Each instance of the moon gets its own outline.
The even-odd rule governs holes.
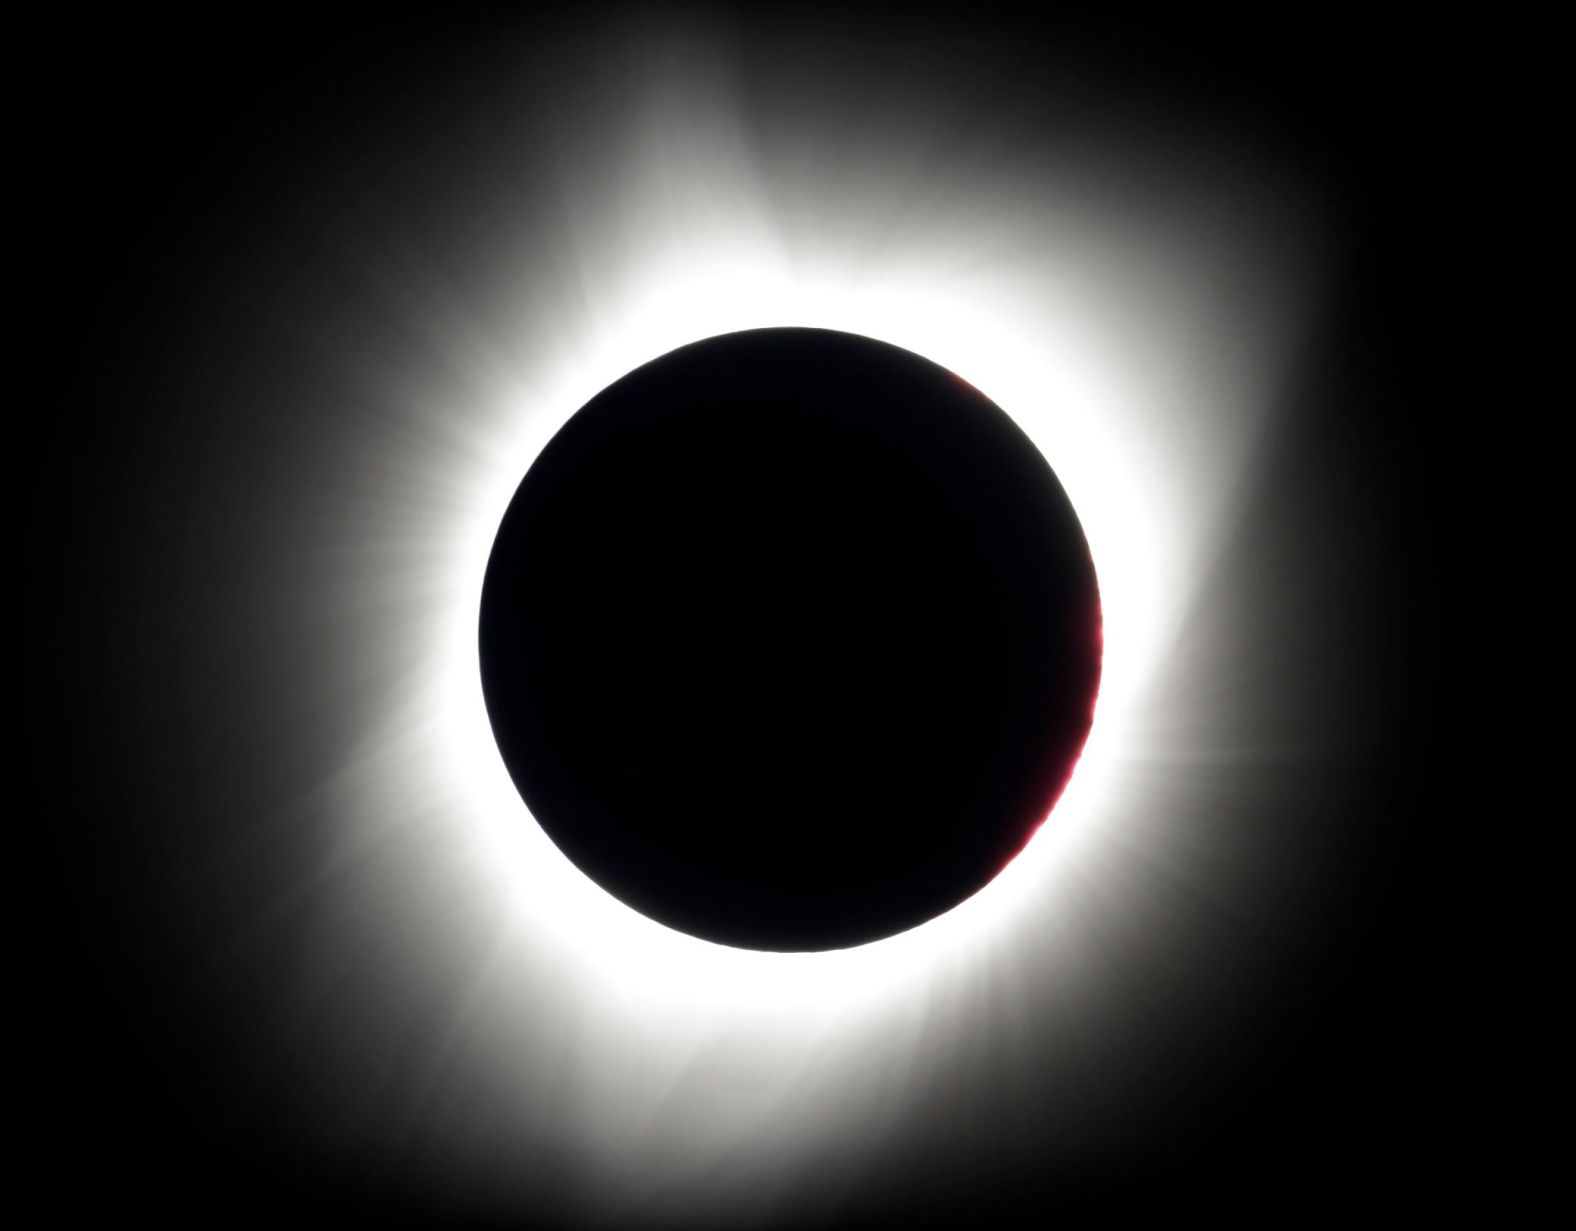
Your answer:
[[[478,645],[487,714],[505,764],[530,813],[573,864],[619,901],[666,927],[734,948],[790,952],[851,948],[921,926],[985,889],[1049,817],[1090,731],[1103,661],[1099,583],[1080,521],[1049,463],[1009,415],[961,378],[909,350],[854,334],[813,328],[765,328],[714,336],[671,351],[616,380],[571,417],[530,466],[501,522],[484,575]]]

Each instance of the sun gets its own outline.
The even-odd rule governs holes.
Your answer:
[[[1120,742],[1123,718],[1158,636],[1154,527],[1143,514],[1146,479],[1098,410],[1112,398],[1072,337],[1031,349],[1013,319],[989,302],[960,303],[954,289],[916,272],[903,283],[868,286],[806,283],[765,259],[742,266],[735,252],[725,266],[675,283],[655,274],[582,364],[567,365],[547,406],[520,408],[516,429],[491,452],[499,460],[478,503],[444,635],[452,648],[443,679],[448,753],[440,759],[470,802],[463,815],[487,853],[484,858],[537,936],[546,928],[575,953],[574,962],[622,985],[647,982],[667,999],[731,997],[748,1006],[764,998],[825,1003],[885,983],[908,965],[966,952],[992,933],[1012,929],[1053,865],[1095,840],[1113,743]],[[563,857],[526,810],[498,755],[483,702],[473,633],[486,561],[498,522],[522,475],[567,417],[601,388],[648,360],[716,333],[788,325],[841,330],[892,343],[945,365],[1005,409],[1049,460],[1077,508],[1101,575],[1106,671],[1096,718],[1076,773],[1047,825],[1005,872],[973,899],[908,933],[848,950],[810,954],[778,954],[729,949],[660,926],[610,897]]]

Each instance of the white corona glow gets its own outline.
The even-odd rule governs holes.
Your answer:
[[[928,286],[919,278],[867,287],[798,281],[763,255],[744,263],[734,249],[721,269],[639,270],[625,315],[610,322],[604,353],[570,384],[543,423],[522,407],[520,439],[497,450],[513,462],[489,477],[452,591],[458,598],[446,636],[458,650],[443,686],[445,727],[454,737],[447,756],[476,794],[471,813],[487,827],[489,864],[521,878],[512,896],[520,903],[539,903],[544,919],[584,954],[578,958],[624,988],[641,985],[640,995],[715,1008],[719,999],[751,1006],[765,999],[797,1011],[809,1004],[841,1004],[905,975],[905,967],[961,944],[970,945],[1011,915],[1044,855],[1070,841],[1100,806],[1099,783],[1109,777],[1107,726],[1116,731],[1159,633],[1149,524],[1127,512],[1145,498],[1141,477],[1123,469],[1118,449],[1087,412],[1080,417],[1065,408],[1103,404],[1111,396],[1059,346],[1030,354],[988,302],[960,304],[946,285]],[[1099,571],[1105,622],[1106,661],[1096,726],[1047,838],[1038,839],[988,890],[914,932],[852,950],[817,954],[773,954],[736,950],[699,940],[654,923],[617,902],[567,862],[530,817],[500,758],[482,700],[475,630],[483,577],[496,528],[528,465],[569,414],[627,371],[684,343],[734,330],[783,325],[839,329],[904,346],[959,373],[1003,407],[1021,407],[1016,419],[1058,470],[1083,521]],[[1072,330],[1056,332],[1067,347]]]
[[[867,183],[759,167],[724,87],[693,66],[653,73],[648,89],[629,99],[622,138],[594,160],[618,169],[616,195],[593,191],[593,168],[564,170],[561,269],[521,273],[512,317],[476,331],[432,310],[419,322],[431,347],[472,366],[473,403],[416,406],[448,447],[407,451],[368,498],[382,524],[410,525],[412,491],[423,490],[420,536],[388,536],[399,559],[381,582],[414,617],[397,650],[413,665],[398,705],[349,762],[329,804],[347,844],[380,842],[406,825],[419,833],[407,875],[461,887],[442,925],[455,936],[488,933],[469,1029],[523,1107],[542,1097],[543,1070],[569,1073],[574,1092],[535,1133],[568,1135],[580,1142],[604,1209],[639,1200],[655,1180],[730,1162],[735,1179],[709,1179],[718,1201],[769,1174],[788,1174],[830,1137],[867,1138],[900,1108],[915,1069],[937,1064],[971,1031],[1009,1047],[1011,971],[1028,962],[1066,994],[1068,1037],[1100,1029],[1077,1009],[1105,927],[1132,906],[1121,887],[1135,883],[1134,845],[1184,878],[1187,836],[1157,831],[1148,812],[1169,755],[1165,721],[1186,702],[1157,696],[1157,674],[1196,598],[1191,586],[1216,546],[1316,297],[1314,253],[1296,214],[1243,171],[1209,159],[1205,170],[1173,155],[1142,209],[1123,208],[1079,157],[1044,154],[1028,179],[936,174],[920,209],[899,209],[911,188],[872,149]],[[730,949],[670,930],[623,906],[571,865],[529,815],[501,760],[482,701],[476,628],[484,570],[504,511],[535,456],[573,412],[630,369],[702,337],[790,324],[844,330],[902,346],[959,374],[1009,414],[1041,451],[1066,489],[1092,548],[1104,617],[1104,665],[1093,729],[1071,782],[1040,834],[990,886],[942,917],[888,940],[827,954],[772,954]],[[655,1109],[677,1098],[695,1111],[651,1134]],[[1128,156],[1164,164],[1159,139]]]

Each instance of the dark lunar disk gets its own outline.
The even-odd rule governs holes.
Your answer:
[[[620,378],[573,416],[532,465],[501,523],[486,575],[479,625],[486,707],[505,762],[531,813],[571,861],[613,895],[659,923],[715,942],[763,950],[822,950],[875,941],[925,922],[978,892],[1023,848],[1061,793],[1089,731],[1100,671],[1101,624],[1095,572],[1078,519],[1048,463],[1004,412],[956,376],[915,354],[864,337],[816,329],[768,329],[724,335],[678,349]]]

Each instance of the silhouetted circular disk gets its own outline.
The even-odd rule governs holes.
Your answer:
[[[1100,671],[1100,616],[1095,571],[1076,515],[1047,462],[1002,410],[955,376],[915,354],[856,335],[814,329],[770,329],[723,335],[678,349],[618,379],[571,418],[531,466],[502,521],[488,567],[481,606],[480,651],[486,705],[504,760],[531,813],[572,862],[618,899],[662,924],[720,943],[768,951],[849,947],[904,931],[952,908],[987,884],[1018,852],[1050,811],[1087,737]]]

